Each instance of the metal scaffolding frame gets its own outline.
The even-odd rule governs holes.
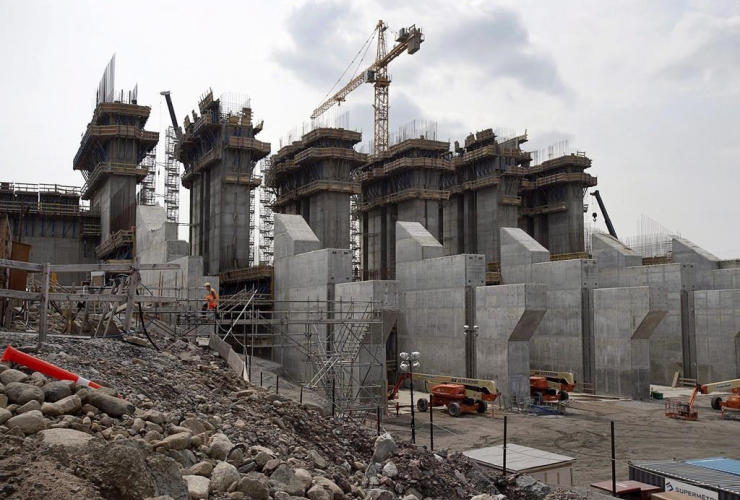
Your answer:
[[[166,132],[165,145],[165,205],[168,222],[179,223],[179,201],[180,179],[180,164],[176,161],[174,149],[177,139],[175,131],[173,127],[168,127]]]
[[[139,165],[141,168],[146,170],[146,177],[142,180],[139,195],[139,204],[144,205],[151,206],[155,204],[156,178],[156,150],[149,151]]]
[[[218,315],[204,313],[196,308],[186,307],[178,315],[174,332],[179,336],[207,336],[215,327],[220,338],[232,344],[235,351],[243,356],[247,364],[251,380],[252,360],[256,350],[284,366],[286,356],[303,358],[308,374],[303,388],[313,391],[333,407],[335,414],[352,418],[377,415],[378,408],[383,408],[385,399],[385,346],[382,329],[382,312],[377,302],[332,300],[272,301],[269,296],[245,290],[236,294],[220,298]],[[191,299],[200,303],[201,299]]]

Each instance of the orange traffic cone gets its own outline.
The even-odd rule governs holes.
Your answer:
[[[2,361],[8,361],[17,363],[25,366],[30,369],[59,380],[69,380],[73,381],[78,385],[83,385],[100,390],[100,385],[90,381],[73,373],[15,349],[9,345],[6,349],[2,357]]]

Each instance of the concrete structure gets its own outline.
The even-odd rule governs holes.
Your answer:
[[[99,213],[80,203],[80,188],[71,186],[0,182],[0,213],[7,214],[13,241],[31,245],[30,261],[36,263],[69,264],[96,263],[95,248],[100,242],[100,220]],[[86,273],[64,273],[57,276],[61,285],[79,284],[83,280],[87,279]]]
[[[211,90],[199,102],[200,117],[193,111],[192,121],[186,116],[184,124],[184,133],[179,139],[175,147],[175,158],[186,166],[182,178],[183,185],[190,190],[190,234],[191,254],[203,257],[205,273],[213,275],[232,270],[247,268],[253,263],[251,231],[253,227],[253,189],[261,183],[253,174],[256,163],[270,153],[270,144],[255,139],[264,124],[253,124],[250,99],[226,93],[215,101]]]
[[[365,279],[393,279],[395,270],[394,230],[396,221],[420,222],[444,247],[446,255],[471,253],[484,254],[489,272],[488,284],[497,284],[501,257],[500,227],[521,227],[552,253],[565,257],[584,257],[583,195],[585,188],[596,186],[596,178],[584,172],[591,164],[591,160],[580,153],[576,155],[567,154],[532,166],[532,154],[521,149],[521,145],[527,141],[527,134],[499,139],[490,128],[466,137],[464,148],[456,142],[454,151],[449,151],[449,144],[420,137],[400,142],[379,155],[371,156],[361,175],[362,188],[360,208],[362,214],[362,261]]]
[[[535,283],[547,285],[547,312],[536,334],[530,342],[530,364],[534,368],[552,371],[571,371],[578,382],[593,383],[593,374],[587,370],[593,365],[590,344],[584,340],[591,337],[592,317],[591,292],[597,285],[597,269],[595,261],[587,259],[552,261],[548,252],[521,229],[501,228],[502,253],[501,271],[504,284]]]
[[[710,290],[694,292],[695,326],[695,337],[697,368],[697,379],[702,383],[707,383],[740,378],[740,289],[732,290]]]
[[[306,319],[324,317],[330,312],[325,310],[328,303],[336,298],[335,286],[340,283],[347,283],[351,281],[351,256],[349,250],[341,249],[321,249],[321,244],[301,215],[275,214],[275,259],[274,263],[275,303],[278,310],[290,310],[292,315],[302,316]],[[299,382],[308,382],[313,374],[313,369],[305,352],[310,346],[297,343],[291,346],[290,338],[303,337],[306,331],[306,324],[289,324],[285,333],[290,336],[283,339],[283,347],[278,348],[276,359],[286,368],[286,373]],[[327,325],[319,324],[312,329],[312,339],[304,339],[307,344],[311,342],[325,342],[330,331]]]
[[[527,178],[521,183],[522,197],[522,205],[521,216],[525,218],[520,226],[550,251],[552,255],[570,255],[584,252],[583,196],[585,189],[596,186],[597,179],[583,171],[591,167],[592,163],[583,153],[566,155],[544,161],[538,165],[527,168]]]
[[[485,468],[491,469],[497,473],[502,473],[505,462],[507,471],[517,474],[526,474],[551,486],[571,487],[573,483],[573,466],[576,459],[571,457],[560,455],[537,449],[515,444],[507,443],[506,448],[506,461],[504,461],[504,450],[502,445],[475,449],[463,452],[463,454]]]
[[[399,301],[398,336],[398,351],[420,351],[422,355],[422,368],[424,372],[444,375],[473,377],[476,372],[476,340],[474,335],[464,335],[463,325],[475,325],[476,302],[476,287],[483,286],[485,277],[485,263],[483,255],[471,255],[441,256],[443,248],[419,222],[396,222],[397,252],[397,274]]]
[[[650,397],[650,338],[667,313],[667,296],[664,288],[652,287],[635,287],[631,288],[613,288],[593,290],[593,307],[594,313],[593,338],[586,341],[593,344],[593,367],[586,372],[595,373],[595,389],[597,394],[607,394],[636,399],[646,399]]]
[[[440,180],[442,173],[452,169],[450,160],[442,157],[449,149],[449,143],[420,138],[403,141],[370,158],[360,177],[362,186],[361,201],[358,208],[361,213],[361,226],[362,242],[361,259],[364,279],[394,279],[396,275],[396,222],[419,222],[436,240],[441,240],[443,232],[441,202],[449,197],[449,191],[441,188]]]
[[[177,263],[181,268],[177,271],[140,271],[141,283],[149,289],[158,290],[157,295],[178,297],[181,301],[179,305],[181,310],[200,311],[205,293],[204,283],[210,282],[215,289],[219,291],[219,275],[208,275],[204,273],[202,257],[189,255],[189,245],[187,241],[177,239],[177,224],[168,221],[166,209],[158,205],[150,206],[138,205],[136,212],[136,257],[138,262],[143,264],[166,263]]]
[[[353,302],[359,302],[358,306],[368,315],[374,311],[380,311],[383,323],[366,325],[370,331],[365,332],[361,349],[359,349],[356,363],[350,368],[355,371],[352,379],[362,382],[361,387],[353,387],[354,396],[362,406],[374,401],[381,401],[385,399],[387,379],[386,359],[396,359],[397,352],[387,353],[387,344],[391,333],[396,324],[399,309],[397,285],[396,281],[358,281],[356,282],[339,283],[335,285],[335,300],[346,303],[351,306]],[[347,313],[343,316],[347,317],[352,313]]]
[[[494,380],[499,391],[506,397],[516,397],[519,401],[530,395],[529,379],[530,375],[530,341],[535,334],[547,311],[547,286],[539,284],[522,284],[478,287],[476,291],[476,323],[478,327],[478,336],[476,340],[477,378]]]
[[[99,213],[100,221],[101,243],[96,249],[96,258],[101,259],[130,259],[134,239],[130,229],[136,224],[136,187],[147,175],[147,168],[141,165],[142,161],[158,144],[159,133],[143,130],[150,113],[150,107],[139,105],[136,100],[136,89],[127,98],[115,96],[111,87],[109,93],[99,91],[97,104],[73,161],[73,169],[82,172],[86,182],[81,191],[82,199],[90,200],[91,210]]]
[[[456,156],[452,159],[453,173],[444,175],[442,181],[443,187],[450,190],[449,203],[444,204],[444,246],[447,254],[476,253],[485,255],[487,263],[500,262],[499,227],[518,227],[522,199],[520,195],[521,183],[526,171],[522,166],[529,164],[531,157],[530,153],[522,151],[520,146],[527,141],[526,135],[499,140],[490,128],[465,138],[464,149],[455,144]]]
[[[359,184],[350,178],[350,173],[366,161],[367,155],[354,151],[353,146],[361,141],[361,132],[331,128],[317,128],[305,134],[301,139],[283,147],[271,159],[271,165],[266,178],[268,186],[274,189],[277,195],[273,205],[274,212],[302,215],[318,238],[323,248],[350,248],[350,196],[359,192]]]

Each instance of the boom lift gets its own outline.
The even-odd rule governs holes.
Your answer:
[[[374,123],[374,145],[376,154],[387,150],[389,141],[389,87],[391,79],[388,73],[388,67],[389,63],[406,51],[410,54],[416,53],[424,39],[423,31],[414,25],[399,30],[396,37],[397,44],[387,52],[385,38],[385,32],[389,27],[384,21],[379,20],[374,33],[377,32],[377,53],[375,62],[348,83],[335,94],[327,99],[314,110],[311,116],[312,120],[317,118],[335,104],[345,101],[348,94],[359,87],[364,83],[372,83],[375,88]]]
[[[565,401],[569,399],[569,393],[575,389],[575,383],[573,374],[569,372],[559,372],[540,370],[530,370],[530,390],[532,398],[537,402],[548,401]]]
[[[698,420],[698,413],[694,406],[695,401],[698,394],[709,394],[718,391],[728,391],[732,393],[724,402],[721,396],[716,396],[711,399],[711,405],[713,409],[722,411],[722,418],[740,420],[740,379],[729,380],[701,385],[697,384],[692,393],[687,403],[676,403],[666,402],[666,416],[673,418],[689,420]]]
[[[176,116],[171,98],[171,94],[170,91],[163,91],[159,93],[165,97],[173,127],[177,138],[180,139],[182,132],[177,122]]]
[[[434,384],[430,390],[432,407],[445,406],[449,414],[454,417],[473,412],[485,413],[487,409],[487,402],[493,402],[499,395],[494,381],[414,373],[413,380],[423,380],[425,385],[429,383]],[[412,375],[408,373],[403,373],[387,397],[389,401],[397,398],[399,389],[403,381],[410,379]],[[429,408],[430,402],[424,398],[418,398],[416,405],[418,410],[425,413]]]
[[[616,239],[618,238],[615,230],[602,199],[599,190],[596,190],[590,194],[595,197],[602,213],[610,235]],[[593,216],[595,222],[597,214],[594,211]]]

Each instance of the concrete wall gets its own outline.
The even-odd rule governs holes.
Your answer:
[[[302,217],[298,215],[275,214],[275,232],[274,293],[276,310],[290,310],[290,319],[314,319],[331,314],[327,301],[335,300],[335,285],[339,283],[348,283],[352,280],[351,251],[341,249],[327,249],[317,250],[321,243]],[[297,382],[308,382],[313,373],[306,350],[318,348],[308,343],[325,342],[328,330],[323,324],[311,329],[312,335],[310,341],[306,343],[306,325],[294,323],[283,328],[287,336],[280,340],[284,347],[276,349],[276,360],[284,366],[287,374]]]
[[[477,368],[477,378],[494,380],[503,396],[521,398],[530,395],[529,381],[530,361],[529,343],[545,316],[547,304],[546,286],[538,284],[512,285],[476,287],[476,323],[479,328],[476,342]]]
[[[598,289],[593,291],[595,356],[593,357],[596,393],[636,399],[647,399],[650,394],[650,338],[657,327],[667,314],[667,295],[664,289],[657,287],[634,287],[630,288],[620,288]]]
[[[350,247],[350,195],[346,193],[328,192],[320,192],[310,197],[310,213],[308,223],[321,243],[322,248],[339,248],[346,249]]]
[[[80,239],[81,223],[80,218],[72,218],[56,219],[52,217],[38,216],[24,214],[22,224],[22,235],[20,242],[31,246],[29,261],[35,263],[68,264],[88,264],[97,263],[94,250],[98,243],[98,239]],[[81,281],[89,279],[89,273],[60,273],[56,275],[60,285],[79,285]],[[17,241],[20,233],[16,214],[9,214],[10,229],[13,241]]]
[[[650,338],[650,359],[651,375],[650,379],[653,384],[670,385],[676,371],[681,372],[684,377],[695,378],[696,361],[693,312],[694,271],[693,264],[676,264],[668,264],[625,268],[620,275],[620,285],[624,287],[654,286],[663,288],[667,294],[667,315]]]
[[[603,288],[620,287],[620,275],[626,267],[631,267],[642,266],[642,256],[636,252],[630,249],[618,240],[609,235],[594,232],[592,235],[592,258],[597,261],[598,267],[598,287]]]
[[[694,293],[697,375],[698,382],[703,384],[736,378],[740,377],[740,303],[740,290],[722,290],[718,291],[695,291]]]
[[[683,238],[673,238],[672,242],[673,258],[674,262],[692,264],[695,271],[695,285],[697,290],[704,290],[712,288],[711,272],[720,268],[720,259],[692,242]]]
[[[594,374],[583,372],[591,364],[583,362],[593,357],[591,325],[592,312],[590,291],[597,286],[597,266],[595,260],[581,260],[549,261],[550,255],[546,249],[521,229],[501,228],[502,258],[501,264],[502,280],[504,284],[528,283],[538,283],[547,285],[547,312],[535,336],[530,343],[530,363],[533,369],[572,372],[578,382],[590,382]]]
[[[484,286],[485,274],[485,261],[482,255],[459,255],[447,257],[434,257],[418,260],[409,259],[444,251],[439,243],[431,244],[434,239],[419,223],[397,223],[397,232],[399,247],[397,273],[399,300],[398,335],[399,351],[418,351],[422,353],[422,372],[454,376],[475,376],[475,351],[474,338],[463,335],[463,325],[472,325],[475,319],[475,287]],[[417,249],[412,249],[415,243]]]
[[[532,264],[550,262],[550,252],[520,228],[501,228],[501,271],[503,284],[532,283]]]

